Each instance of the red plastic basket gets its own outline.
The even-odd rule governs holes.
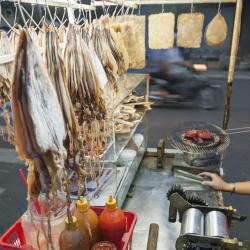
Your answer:
[[[23,231],[21,224],[21,220],[19,219],[16,223],[9,228],[2,236],[0,239],[0,247],[1,247],[6,250],[31,250],[34,249],[30,246],[26,245],[26,243]],[[127,221],[127,226],[126,231],[123,236],[120,250],[129,250],[131,245],[133,232],[137,219],[137,218],[136,214],[132,213],[133,212],[124,211]],[[92,208],[98,215],[102,212],[104,208],[102,207],[92,207]]]

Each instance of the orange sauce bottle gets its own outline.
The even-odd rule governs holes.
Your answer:
[[[96,213],[91,209],[87,200],[87,199],[81,196],[79,200],[76,203],[76,208],[75,215],[78,220],[79,227],[82,232],[88,239],[90,247],[95,244],[99,240],[98,217]]]
[[[125,234],[126,228],[126,218],[122,210],[117,207],[117,204],[115,199],[111,196],[109,196],[106,202],[106,206],[99,218],[99,224],[101,239],[103,241],[108,241],[113,243],[116,245],[117,249],[120,249],[121,242],[124,232]]]

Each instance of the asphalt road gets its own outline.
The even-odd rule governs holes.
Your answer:
[[[0,231],[0,235],[23,213],[26,208],[26,191],[24,186],[18,173],[18,168],[27,169],[18,159],[13,148],[6,143],[0,142]],[[149,122],[149,147],[155,147],[159,138],[166,138],[170,132],[172,127],[183,121],[188,121],[193,120],[206,121],[221,126],[223,117],[223,110],[207,111],[203,110],[179,108],[155,108],[148,114]],[[231,135],[231,142],[224,161],[225,179],[231,181],[250,180],[250,133]],[[229,128],[250,127],[250,85],[249,80],[237,80],[233,88],[233,92],[231,116]],[[231,205],[237,208],[240,214],[248,215],[249,219],[243,223],[237,223],[235,227],[231,230],[231,235],[243,239],[250,239],[249,229],[250,227],[250,196],[229,195],[225,194],[225,201],[226,205]],[[225,81],[213,79],[214,82],[223,85]]]

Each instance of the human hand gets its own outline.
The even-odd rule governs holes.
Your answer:
[[[221,177],[216,174],[208,172],[202,172],[204,173],[200,173],[199,176],[206,177],[207,177],[211,180],[206,180],[202,182],[202,185],[211,187],[216,190],[225,191],[231,191],[233,187],[230,186],[232,186],[231,184],[224,181]]]

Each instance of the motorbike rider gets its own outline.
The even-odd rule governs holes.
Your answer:
[[[150,73],[152,77],[162,79],[168,81],[168,86],[162,86],[158,95],[165,96],[169,94],[167,90],[181,96],[191,97],[193,92],[192,91],[192,82],[195,78],[194,74],[189,71],[194,69],[193,64],[185,61],[181,49],[175,46],[173,48],[165,50],[162,49],[158,50],[150,50],[148,55],[149,61]]]

